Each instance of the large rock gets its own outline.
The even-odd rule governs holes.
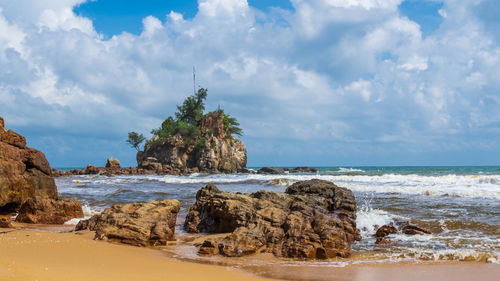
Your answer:
[[[76,199],[50,199],[39,197],[34,197],[26,200],[21,206],[16,221],[19,222],[37,224],[62,224],[71,219],[76,218],[83,218],[84,216],[81,205]]]
[[[243,142],[231,136],[224,124],[224,115],[222,111],[215,111],[208,114],[201,120],[200,127],[201,134],[189,143],[180,135],[174,136],[166,140],[153,139],[152,145],[147,145],[144,152],[139,150],[137,156],[138,168],[151,169],[173,174],[186,173],[195,171],[216,172],[235,172],[246,167],[247,159],[246,149]]]
[[[180,209],[180,205],[179,201],[166,199],[162,201],[151,201],[147,203],[135,203],[124,205],[114,205],[100,214],[94,215],[88,220],[82,221],[76,226],[76,230],[90,229],[96,232],[95,239],[105,239],[109,240],[137,246],[147,246],[166,245],[167,241],[173,240],[177,215]]]
[[[118,159],[114,158],[108,158],[107,161],[105,168],[106,166],[106,168],[119,169],[121,168],[120,163],[120,161]]]
[[[51,174],[50,166],[43,153],[35,149],[27,147],[25,138],[11,130],[6,130],[4,126],[4,122],[1,118],[0,125],[0,211],[4,213],[7,212],[15,212],[19,207],[23,203],[29,198],[37,196],[55,199],[57,198],[57,188]]]
[[[310,259],[323,259],[337,257],[348,257],[351,252],[350,243],[361,238],[355,222],[356,206],[355,199],[351,191],[326,181],[314,179],[308,181],[298,182],[288,188],[284,194],[267,191],[262,191],[250,194],[245,194],[222,192],[215,186],[210,184],[198,191],[195,204],[188,213],[184,227],[188,232],[229,233],[226,237],[205,240],[200,248],[199,254],[219,254],[227,256],[240,256],[260,252],[270,252],[279,257]]]

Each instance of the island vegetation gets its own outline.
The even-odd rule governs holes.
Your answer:
[[[205,106],[205,101],[207,97],[207,89],[201,87],[196,94],[188,97],[184,100],[182,105],[177,105],[177,112],[172,116],[167,117],[162,123],[160,127],[152,130],[152,138],[147,141],[145,145],[145,150],[155,145],[164,143],[175,136],[181,136],[186,146],[193,145],[199,150],[206,142],[206,138],[202,137],[202,131],[201,127],[202,121],[206,116],[215,112],[223,115],[223,122],[227,137],[234,135],[242,136],[243,132],[237,119],[225,113],[221,108],[211,112],[204,114]],[[135,132],[129,132],[127,142],[135,149],[140,150],[140,146],[146,139],[143,134]]]

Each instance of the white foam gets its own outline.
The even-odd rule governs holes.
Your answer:
[[[357,211],[356,218],[356,226],[360,230],[362,237],[367,237],[373,235],[375,232],[375,226],[382,226],[388,224],[394,220],[395,216],[390,214],[383,210],[373,209],[369,207],[364,207]]]

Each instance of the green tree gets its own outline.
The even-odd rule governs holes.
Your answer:
[[[227,113],[226,115],[222,109],[222,113],[224,114],[224,125],[225,129],[229,131],[232,134],[242,136],[243,132],[243,131],[240,127],[239,128],[240,124],[234,117],[230,117]]]
[[[143,135],[144,134],[139,134],[135,132],[129,132],[128,135],[128,139],[125,141],[128,143],[138,151],[140,150],[140,147],[139,147],[142,142],[144,142],[145,138]]]
[[[204,117],[203,112],[205,109],[204,101],[207,96],[207,90],[201,87],[196,94],[185,99],[182,106],[177,106],[178,112],[175,113],[177,120],[185,122],[194,125]]]

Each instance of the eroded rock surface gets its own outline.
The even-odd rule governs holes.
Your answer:
[[[76,199],[49,199],[40,197],[28,198],[21,206],[16,220],[18,222],[37,224],[62,224],[74,218],[83,218],[84,216],[81,205]]]
[[[270,252],[279,257],[310,259],[323,259],[337,257],[348,257],[351,252],[350,244],[361,237],[355,223],[356,205],[355,199],[351,191],[326,181],[314,179],[308,181],[298,182],[287,188],[285,193],[262,191],[250,194],[243,194],[223,192],[211,183],[197,192],[196,203],[190,210],[184,226],[188,232],[229,233],[226,237],[205,240],[199,250],[199,254],[219,254],[227,256],[241,256],[258,252]]]
[[[147,246],[166,245],[167,241],[173,240],[177,215],[180,209],[180,205],[179,201],[166,199],[161,201],[152,201],[145,203],[141,202],[124,205],[114,205],[110,208],[105,209],[101,214],[94,215],[89,220],[80,221],[76,227],[76,231],[81,230],[88,229],[96,232],[95,238],[100,240],[104,239],[137,246]]]
[[[55,199],[57,198],[57,188],[53,178],[51,176],[51,171],[50,166],[43,153],[35,149],[27,147],[25,138],[21,135],[11,130],[6,131],[4,121],[0,116],[0,211],[5,213],[10,212],[15,212],[19,207],[23,203],[29,198],[37,196]]]
[[[179,134],[162,141],[157,139],[150,145],[146,145],[145,151],[139,151],[137,155],[138,168],[154,170],[156,173],[179,174],[186,174],[200,171],[209,172],[236,172],[246,167],[247,159],[247,153],[243,142],[233,137],[227,128],[224,122],[224,115],[222,111],[213,111],[205,116],[200,122],[200,128],[201,134],[188,144],[186,144],[186,140]]]

